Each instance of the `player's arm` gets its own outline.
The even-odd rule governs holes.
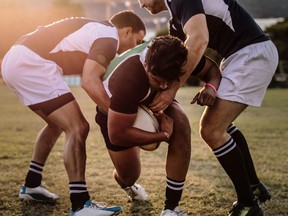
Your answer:
[[[117,112],[109,108],[108,115],[108,131],[110,140],[114,145],[125,146],[129,147],[132,146],[138,146],[158,142],[167,141],[167,135],[162,132],[149,132],[133,127],[136,117],[137,113],[132,114],[128,114]],[[173,121],[170,117],[163,113],[161,117],[160,123],[163,130],[169,131],[168,134],[172,135],[173,125]]]
[[[187,62],[186,63],[183,67],[183,69],[186,73],[182,76],[179,85],[180,87],[184,85],[186,82],[188,78],[195,69],[203,55],[207,47],[209,40],[209,34],[206,22],[206,18],[204,14],[198,14],[193,16],[188,20],[184,26],[183,30],[187,37],[185,44],[188,50]]]
[[[196,68],[191,75],[200,80],[204,82],[204,84],[200,91],[198,92],[191,102],[192,104],[196,102],[200,105],[205,105],[209,106],[213,105],[217,95],[217,90],[220,84],[222,76],[219,68],[215,61],[207,57],[203,56]]]
[[[82,87],[87,93],[94,102],[104,110],[107,111],[110,103],[110,99],[105,90],[103,84],[102,80],[106,70],[107,69],[96,61],[89,59],[87,59],[84,65],[82,79],[81,85]]]
[[[87,93],[93,101],[105,111],[108,112],[108,108],[110,103],[110,99],[105,90],[103,84],[103,77],[106,71],[106,69],[111,60],[115,57],[117,50],[117,45],[118,43],[116,39],[112,38],[102,38],[96,40],[93,44],[84,65],[83,70],[81,86]]]
[[[188,50],[188,55],[186,64],[183,67],[185,74],[181,77],[180,82],[176,83],[173,87],[157,95],[154,100],[149,106],[152,110],[156,112],[166,109],[173,100],[179,88],[185,84],[188,78],[196,67],[204,53],[207,47],[209,39],[209,35],[206,22],[206,18],[204,14],[196,14],[189,19],[185,24],[183,30],[186,35],[186,39],[185,44]]]

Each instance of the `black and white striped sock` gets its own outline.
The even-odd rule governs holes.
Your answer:
[[[241,151],[242,155],[243,155],[246,167],[249,177],[250,182],[252,185],[255,184],[259,184],[260,182],[255,169],[252,157],[250,153],[249,147],[244,135],[242,133],[234,124],[231,124],[227,129],[227,131],[234,140]]]
[[[166,180],[166,197],[164,210],[165,209],[175,210],[173,209],[178,205],[181,198],[185,182],[185,180],[181,181],[177,181],[167,177]]]
[[[29,170],[26,177],[25,182],[25,186],[32,188],[33,188],[37,187],[41,185],[42,177],[42,173],[44,166],[43,164],[38,163],[34,161],[31,161],[30,163]]]
[[[234,141],[232,137],[226,143],[218,148],[213,150],[214,153],[220,163],[232,181],[236,191],[238,199],[238,201],[246,206],[250,206],[253,202],[254,196],[250,187],[250,184],[247,171],[246,168],[242,154],[239,148]]]
[[[80,181],[78,182],[71,182],[69,183],[70,193],[70,200],[72,204],[72,210],[75,211],[78,209],[84,208],[83,207],[86,201],[90,199],[90,197],[87,189],[86,182],[82,182]]]

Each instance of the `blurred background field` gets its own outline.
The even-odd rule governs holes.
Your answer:
[[[62,156],[64,136],[60,137],[47,162],[43,174],[43,180],[50,190],[57,193],[61,196],[59,201],[53,205],[18,201],[18,195],[19,189],[24,180],[31,157],[34,141],[39,130],[44,126],[44,122],[37,117],[27,108],[21,105],[13,93],[0,80],[0,212],[0,216],[61,216],[68,215],[70,207],[68,181],[64,168]],[[276,89],[268,89],[262,108],[255,108],[249,107],[236,122],[237,127],[245,133],[250,145],[252,154],[259,177],[271,191],[273,195],[272,200],[264,205],[265,216],[281,216],[288,215],[288,173],[287,169],[288,159],[288,116],[288,98],[287,89]],[[87,141],[87,169],[86,174],[87,182],[92,198],[100,201],[104,201],[111,205],[115,204],[120,205],[124,208],[123,216],[152,216],[159,215],[163,206],[165,183],[165,159],[167,147],[167,143],[162,143],[159,149],[153,152],[142,152],[142,174],[138,182],[144,186],[149,195],[149,202],[138,202],[134,203],[128,202],[126,195],[118,186],[112,178],[112,164],[106,150],[98,125],[94,122],[95,106],[83,90],[79,87],[71,87],[74,94],[79,103],[84,114],[90,124],[91,129]],[[209,149],[198,136],[198,123],[204,108],[196,105],[189,104],[199,87],[184,87],[178,92],[177,97],[189,117],[192,129],[192,154],[190,167],[181,204],[187,208],[189,215],[214,216],[225,216],[236,198],[231,183]]]

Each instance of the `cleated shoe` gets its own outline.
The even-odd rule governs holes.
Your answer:
[[[235,202],[234,201],[232,210],[230,210],[229,215],[230,216],[263,216],[264,214],[262,209],[257,198],[255,198],[253,206],[248,207],[238,202]]]
[[[83,208],[76,211],[75,212],[71,210],[70,212],[70,216],[108,216],[117,215],[122,212],[122,208],[118,206],[114,206],[108,207],[98,205],[95,203],[93,203],[89,200],[85,203]]]
[[[20,199],[28,201],[29,200],[41,202],[54,202],[60,197],[57,195],[52,193],[47,190],[42,186],[41,185],[35,188],[30,188],[23,185],[20,190],[19,195],[19,197]]]
[[[266,188],[264,184],[260,183],[259,184],[253,185],[251,187],[254,195],[258,198],[261,203],[265,203],[266,201],[271,199],[271,195],[267,188]]]
[[[178,207],[175,207],[173,211],[169,209],[167,209],[163,211],[162,212],[160,216],[188,216],[187,212],[185,211],[187,210],[181,209],[177,206]]]
[[[144,188],[139,184],[135,183],[135,184],[129,187],[123,188],[122,188],[127,194],[129,198],[133,201],[137,200],[138,201],[144,201],[148,200],[148,196],[147,193],[146,193]]]

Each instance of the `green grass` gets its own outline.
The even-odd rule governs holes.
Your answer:
[[[46,164],[43,174],[43,180],[49,187],[51,191],[56,192],[61,196],[59,201],[55,204],[39,204],[31,202],[22,202],[18,200],[18,192],[27,172],[33,149],[33,144],[39,130],[45,125],[43,121],[37,117],[27,108],[21,105],[16,97],[4,84],[0,82],[0,208],[0,215],[11,216],[39,216],[57,216],[68,215],[70,206],[69,197],[68,179],[64,168],[62,156],[64,136],[60,137],[53,150]],[[287,89],[268,89],[262,108],[255,108],[249,107],[236,122],[238,128],[242,130],[249,142],[251,151],[259,177],[270,189],[273,195],[272,200],[264,205],[265,216],[277,216],[288,215],[288,174],[287,170],[288,158],[287,150],[288,146],[288,98]],[[112,178],[113,167],[106,150],[98,125],[94,122],[95,106],[81,88],[73,87],[72,90],[80,105],[91,127],[87,142],[87,165],[86,176],[91,198],[113,204],[121,205],[124,209],[123,215],[144,216],[150,216],[159,215],[163,207],[165,184],[165,158],[167,147],[164,142],[156,152],[142,152],[142,174],[138,182],[144,186],[149,194],[149,202],[128,202],[125,194],[118,186]],[[203,143],[198,134],[198,123],[204,108],[196,105],[189,105],[198,88],[185,87],[178,92],[177,98],[183,106],[189,117],[192,129],[192,154],[190,167],[181,204],[187,208],[189,215],[214,216],[226,215],[236,197],[231,183],[208,147]]]

